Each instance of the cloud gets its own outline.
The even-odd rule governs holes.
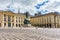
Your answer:
[[[46,0],[41,3],[39,3],[35,6],[36,8],[37,9],[38,9],[42,6],[49,2],[50,1]]]
[[[53,11],[60,11],[59,9],[60,7],[59,8],[60,4],[60,0],[59,2],[55,1],[53,1],[55,2],[46,7],[46,9]]]
[[[20,12],[24,12],[29,11],[29,13],[33,15],[36,11],[35,7],[34,7],[36,4],[41,2],[42,3],[44,1],[40,0],[36,0],[38,1],[32,0],[17,0],[19,1],[15,0],[0,0],[0,10],[10,10],[14,12],[18,12],[18,8],[20,8]],[[10,5],[10,6],[9,7],[9,5]]]
[[[42,6],[39,8],[39,12],[40,10],[44,15],[44,13],[53,12],[55,11],[60,12],[60,0],[47,0],[50,2],[46,3],[44,3],[46,4]]]
[[[33,11],[34,14],[35,8],[34,10],[34,6],[36,2],[35,0],[17,0],[19,1],[15,0],[0,0],[0,10],[12,10],[10,11],[16,10],[13,12],[17,12],[18,10],[18,8],[20,8],[20,12],[24,12],[29,11],[31,15]]]
[[[14,12],[18,12],[18,8],[20,8],[20,12],[24,12],[23,13],[27,11],[31,14],[34,15],[34,12],[35,14],[38,10],[39,11],[43,13],[52,12],[52,11],[56,11],[60,12],[60,0],[0,0],[0,10],[10,10]],[[10,5],[10,8],[7,7]],[[36,7],[37,7],[37,8],[36,9]]]
[[[32,5],[33,2],[35,2],[35,0],[19,0],[19,2],[22,6],[23,5],[27,6]]]

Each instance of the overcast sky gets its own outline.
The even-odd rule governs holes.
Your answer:
[[[18,8],[20,8],[20,12],[24,12],[23,13],[27,11],[32,15],[37,12],[38,12],[38,11],[43,13],[44,14],[48,12],[53,12],[51,11],[55,12],[54,11],[60,12],[60,0],[0,0],[0,10],[8,10],[8,9],[14,12],[17,12],[18,10]],[[9,6],[10,4],[10,8]]]

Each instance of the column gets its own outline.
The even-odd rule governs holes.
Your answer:
[[[21,25],[21,16],[20,18],[20,27]]]
[[[2,25],[2,28],[4,28],[4,13],[2,17],[3,17]]]
[[[57,18],[58,17],[54,16],[54,23],[56,29],[57,27]]]
[[[16,28],[16,16],[14,16],[14,27],[12,28]]]

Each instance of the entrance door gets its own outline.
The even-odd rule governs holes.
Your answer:
[[[8,27],[11,27],[11,23],[8,23]]]

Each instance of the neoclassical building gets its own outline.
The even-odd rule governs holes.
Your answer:
[[[20,13],[15,13],[8,11],[0,11],[0,28],[18,28],[22,26],[23,24],[24,26],[24,23],[25,15],[24,15]]]
[[[33,26],[35,26],[47,28],[60,28],[60,14],[57,13],[59,12],[53,12],[49,13],[41,15],[34,16],[30,18],[31,20],[30,21]]]
[[[60,28],[60,14],[59,14],[56,12],[53,12],[45,14],[41,15],[42,14],[38,15],[35,16],[31,17],[30,18],[30,22],[32,26],[35,26],[47,28]],[[26,18],[25,14],[19,13],[14,13],[10,11],[0,11],[0,28],[8,28],[6,29],[11,28],[19,28],[23,26],[24,26],[24,19]]]

